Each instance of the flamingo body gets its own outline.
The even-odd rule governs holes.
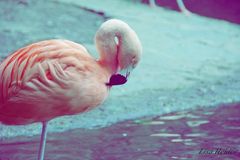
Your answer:
[[[86,49],[82,46],[73,42],[65,40],[48,40],[32,44],[17,51],[9,57],[1,64],[0,69],[1,77],[0,81],[1,86],[0,99],[0,121],[6,124],[27,124],[37,122],[47,121],[58,116],[76,114],[90,109],[102,103],[107,96],[108,92],[108,88],[105,84],[108,80],[109,74],[102,68],[100,64],[87,53]]]
[[[36,122],[42,122],[42,131],[38,156],[38,160],[43,160],[47,134],[47,122],[56,117],[67,115],[71,115],[85,112],[101,104],[107,97],[109,89],[114,85],[118,85],[126,83],[131,70],[135,68],[140,59],[142,49],[141,44],[136,34],[127,24],[119,20],[113,19],[105,22],[101,25],[95,36],[95,42],[100,56],[98,60],[93,58],[82,45],[66,40],[47,40],[31,44],[18,50],[4,60],[0,65],[0,122],[9,125],[21,125],[30,124]],[[124,72],[124,75],[117,73]]]

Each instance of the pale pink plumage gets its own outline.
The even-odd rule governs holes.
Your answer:
[[[15,52],[3,61],[0,65],[0,122],[11,125],[28,124],[36,122],[42,122],[46,126],[46,122],[58,116],[77,114],[93,108],[102,103],[106,98],[110,87],[106,85],[112,75],[122,70],[128,71],[135,67],[139,60],[142,49],[140,42],[135,32],[125,23],[119,20],[112,19],[102,24],[95,37],[97,48],[100,54],[99,60],[96,60],[88,54],[87,50],[82,45],[66,40],[48,40],[35,43],[20,49]],[[41,140],[41,145],[39,153],[39,159],[43,159],[44,148],[46,136],[46,127],[43,128],[43,136]],[[117,36],[118,42],[114,41]]]
[[[101,103],[106,98],[108,90],[106,83],[110,74],[100,65],[86,52],[85,48],[78,44],[65,40],[49,40],[32,44],[17,51],[5,60],[1,65],[1,79],[0,102],[1,106],[0,111],[0,121],[6,124],[30,124],[28,123],[47,121],[58,116],[74,114],[84,111]]]

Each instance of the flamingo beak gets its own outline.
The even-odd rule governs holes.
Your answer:
[[[128,78],[130,74],[131,73],[127,70],[124,70],[119,73],[121,74],[113,74],[110,78],[109,82],[107,83],[105,84],[109,86],[118,85],[122,85],[126,83]]]
[[[119,71],[119,74],[123,76],[127,79],[129,77],[130,73],[130,69],[129,68]]]

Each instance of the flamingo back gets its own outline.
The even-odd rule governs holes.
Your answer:
[[[32,44],[18,50],[3,61],[0,65],[0,121],[10,124],[20,124],[31,123],[37,121],[41,121],[53,118],[58,116],[70,114],[75,114],[86,110],[101,103],[106,96],[106,89],[100,86],[100,89],[96,89],[99,85],[97,81],[106,81],[106,78],[100,75],[99,67],[96,62],[88,53],[84,47],[76,43],[66,40],[47,40]],[[15,120],[10,120],[10,117],[15,117]],[[95,97],[95,101],[91,97]],[[93,87],[96,90],[92,91]],[[79,98],[82,99],[79,103]],[[25,121],[22,119],[29,119]]]

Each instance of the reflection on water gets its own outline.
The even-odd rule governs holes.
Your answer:
[[[180,134],[176,134],[166,133],[160,133],[156,134],[152,134],[149,136],[154,136],[167,137],[177,137],[182,136]]]
[[[202,108],[191,111],[177,112],[157,117],[149,117],[136,120],[128,121],[113,125],[105,128],[92,130],[78,129],[61,133],[51,133],[48,137],[46,152],[46,160],[161,160],[190,160],[194,159],[215,160],[236,160],[240,155],[240,109],[238,105],[230,105],[228,106],[222,106],[215,108]],[[39,136],[32,137],[18,137],[2,141],[0,145],[0,160],[36,160]]]
[[[197,127],[203,124],[208,123],[210,122],[207,120],[195,120],[193,121],[188,121],[186,122],[189,127]]]

